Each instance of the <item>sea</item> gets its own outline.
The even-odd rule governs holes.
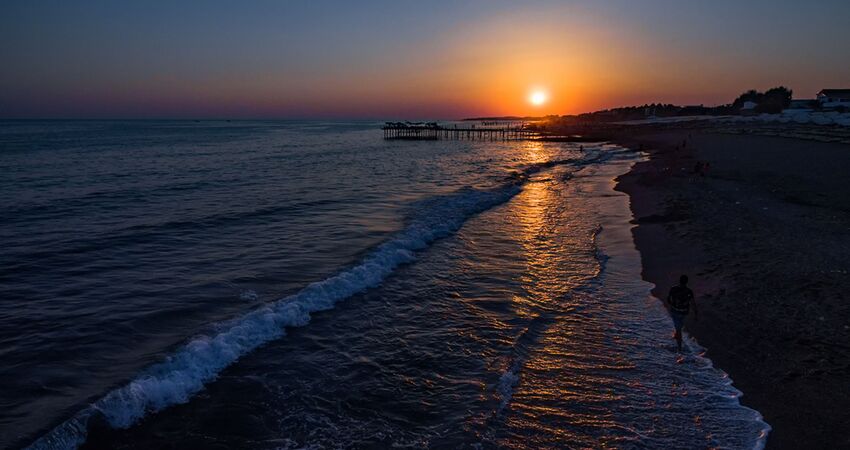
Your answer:
[[[63,449],[612,448],[763,448],[770,429],[758,412],[743,405],[730,377],[704,356],[704,349],[689,337],[683,354],[676,353],[672,322],[641,276],[641,258],[634,246],[628,196],[615,190],[616,178],[646,155],[608,143],[468,140],[382,140],[381,121],[5,121],[0,126],[0,448]]]

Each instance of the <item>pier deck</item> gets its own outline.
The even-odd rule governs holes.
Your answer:
[[[467,127],[446,127],[433,123],[424,125],[401,123],[388,123],[382,127],[384,139],[419,140],[520,140],[533,139],[539,137],[539,132],[521,126],[507,127],[477,127],[473,126]]]

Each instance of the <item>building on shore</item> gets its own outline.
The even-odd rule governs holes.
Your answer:
[[[821,108],[828,109],[832,109],[841,107],[843,108],[850,109],[850,89],[823,89],[817,93],[817,100]]]
[[[749,116],[756,115],[756,109],[758,105],[756,102],[750,101],[745,101],[740,109],[740,114],[745,116]]]

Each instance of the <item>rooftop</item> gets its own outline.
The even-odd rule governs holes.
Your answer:
[[[816,95],[820,96],[822,95],[828,97],[850,98],[850,89],[823,89]]]

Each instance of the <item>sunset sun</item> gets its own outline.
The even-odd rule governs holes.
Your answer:
[[[538,90],[530,94],[529,100],[533,105],[538,106],[543,105],[547,100],[547,96],[545,92]]]

